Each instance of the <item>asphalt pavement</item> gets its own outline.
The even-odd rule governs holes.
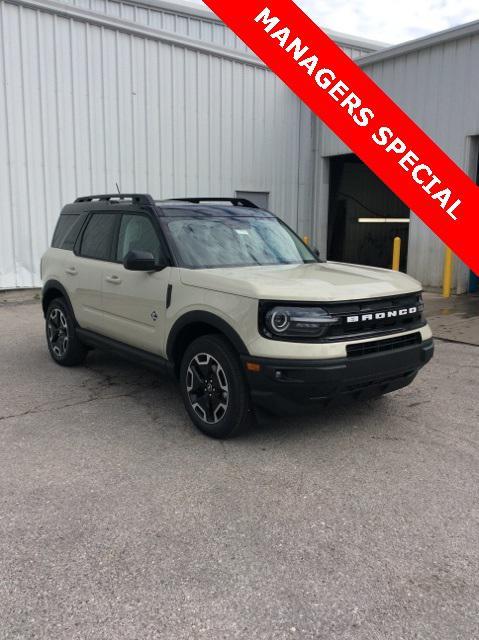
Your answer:
[[[435,337],[450,341],[462,342],[479,346],[479,294],[455,295],[446,299],[436,293],[423,293],[427,316]]]
[[[65,370],[52,362],[46,348],[40,304],[28,301],[0,305],[0,639],[5,640],[59,640],[240,639],[470,640],[479,639],[479,347],[438,341],[434,359],[410,387],[378,400],[321,411],[310,417],[262,419],[253,431],[227,443],[208,439],[192,428],[173,382],[96,350],[82,367]]]

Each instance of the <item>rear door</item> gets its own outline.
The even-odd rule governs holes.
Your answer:
[[[171,273],[170,267],[154,272],[138,272],[125,270],[123,260],[128,251],[133,250],[147,251],[153,254],[158,264],[166,263],[164,246],[161,240],[159,229],[152,218],[144,212],[122,214],[115,251],[114,261],[104,264],[103,281],[103,304],[105,333],[110,337],[132,346],[160,355],[164,355],[163,345],[167,290]]]
[[[71,253],[65,264],[65,277],[68,284],[68,288],[76,318],[82,328],[98,332],[102,332],[104,328],[104,323],[102,303],[102,292],[103,272],[105,263],[111,259],[113,249],[121,216],[111,212],[95,212],[90,215],[83,231],[75,246],[75,251]]]

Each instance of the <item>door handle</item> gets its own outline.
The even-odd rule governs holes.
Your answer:
[[[78,273],[77,269],[74,267],[69,267],[65,269],[65,273],[71,275],[77,275]]]
[[[111,275],[113,276],[106,276],[105,280],[110,283],[115,284],[121,284],[122,281],[120,277],[115,275]]]

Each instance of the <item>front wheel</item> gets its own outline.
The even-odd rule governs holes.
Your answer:
[[[225,439],[235,435],[250,423],[251,414],[248,388],[237,356],[227,341],[221,336],[213,334],[195,339],[185,351],[180,368],[180,386],[185,406],[193,422],[202,432],[211,437]]]

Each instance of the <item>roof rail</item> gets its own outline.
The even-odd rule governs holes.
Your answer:
[[[188,202],[196,204],[199,204],[203,202],[230,202],[234,206],[240,206],[252,208],[260,208],[251,201],[245,198],[240,198],[232,197],[234,198],[216,197],[187,197],[183,198],[173,198],[169,200],[175,201],[179,201]]]
[[[79,197],[75,200],[76,203],[87,202],[91,202],[95,200],[108,202],[112,200],[124,200],[128,199],[136,203],[141,204],[154,205],[155,203],[151,195],[147,194],[127,194],[118,193],[114,194],[106,194],[94,195]]]

